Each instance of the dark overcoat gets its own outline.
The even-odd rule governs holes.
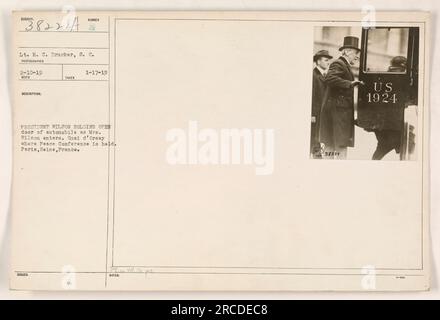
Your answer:
[[[351,84],[354,79],[350,64],[342,56],[331,64],[325,80],[327,86],[320,116],[319,135],[319,140],[327,146],[332,147],[354,147],[354,105],[353,88]]]
[[[314,145],[319,142],[319,134],[318,136],[319,131],[320,115],[326,88],[325,78],[316,66],[313,70],[313,76],[312,99],[312,117],[315,117],[316,121],[314,124],[313,122],[311,128],[312,134],[312,144]]]

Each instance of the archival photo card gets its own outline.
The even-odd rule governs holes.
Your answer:
[[[13,290],[290,291],[428,291],[430,283],[429,203],[429,12],[363,12],[223,11],[165,12],[83,11],[70,12],[16,11],[13,15],[11,63],[13,114],[12,253],[9,284]]]

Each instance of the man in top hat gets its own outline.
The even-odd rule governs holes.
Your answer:
[[[321,149],[319,141],[319,137],[318,133],[320,116],[324,95],[326,88],[325,79],[331,59],[333,58],[327,50],[320,50],[313,56],[313,60],[315,64],[313,71],[312,103],[311,126],[311,132],[310,151],[313,157],[317,158],[321,158]]]
[[[356,64],[360,57],[359,38],[347,35],[344,39],[343,46],[338,49],[341,51],[341,56],[330,65],[329,70],[325,78],[325,82],[328,86],[326,92],[321,113],[319,135],[319,139],[325,146],[325,155],[331,158],[345,159],[347,154],[347,147],[354,147],[354,87],[362,83],[354,78],[351,67]]]

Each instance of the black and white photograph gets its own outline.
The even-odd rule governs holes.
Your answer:
[[[311,114],[310,157],[314,159],[389,160],[395,161],[406,160],[415,160],[417,156],[417,125],[418,97],[419,53],[419,27],[374,27],[316,26],[314,32],[313,76]]]

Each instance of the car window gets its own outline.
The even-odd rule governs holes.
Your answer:
[[[407,53],[409,28],[377,28],[368,30],[367,39],[367,48],[366,61],[364,71],[367,72],[382,72],[405,73],[407,66]]]

